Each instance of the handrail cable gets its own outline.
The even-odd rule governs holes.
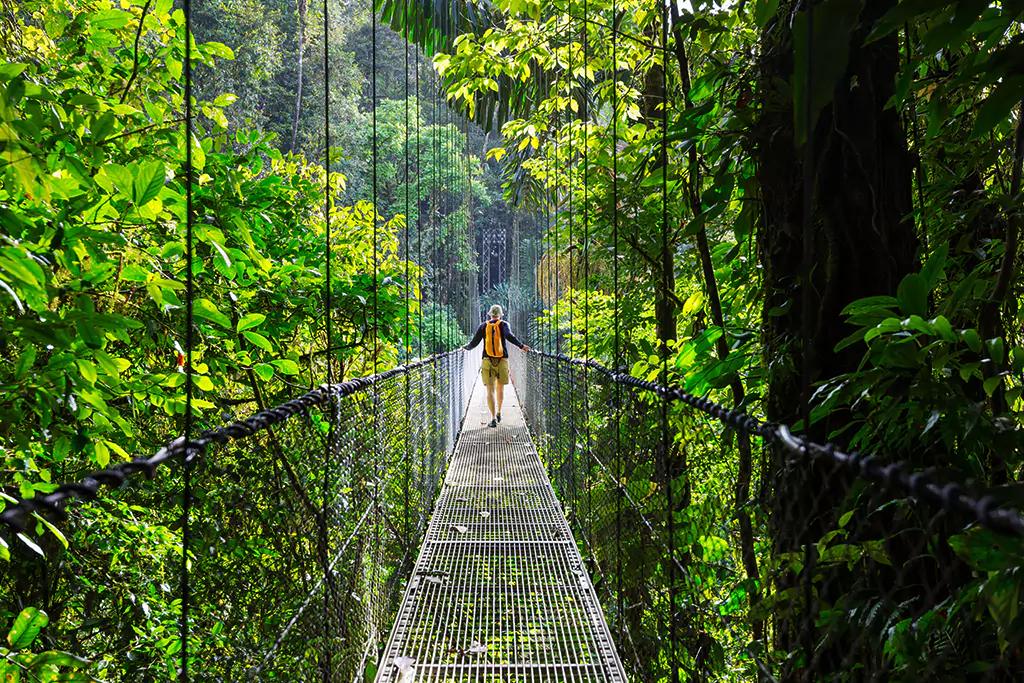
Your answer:
[[[940,507],[944,510],[968,516],[972,522],[994,531],[1024,538],[1024,515],[1018,508],[1001,504],[990,494],[977,495],[956,482],[941,482],[932,468],[910,473],[903,462],[884,464],[880,456],[856,451],[846,452],[832,442],[822,444],[796,434],[785,424],[767,423],[744,412],[677,388],[638,378],[624,372],[617,372],[592,359],[575,358],[562,354],[531,350],[535,354],[558,361],[591,368],[603,374],[616,384],[650,392],[670,402],[683,403],[717,420],[726,426],[753,436],[758,436],[798,457],[827,460],[848,471],[854,476],[885,486],[905,497],[912,497]]]
[[[182,459],[188,452],[190,460],[203,455],[212,444],[223,445],[240,440],[284,422],[297,415],[304,414],[312,407],[324,405],[332,397],[343,398],[372,387],[384,380],[459,353],[461,349],[456,349],[413,361],[379,373],[330,385],[325,384],[296,398],[228,425],[205,431],[197,439],[189,441],[185,436],[178,437],[149,457],[141,457],[94,472],[79,480],[62,484],[51,493],[10,503],[0,514],[0,523],[18,532],[24,530],[26,518],[36,513],[63,515],[65,503],[75,499],[89,501],[96,499],[100,489],[118,487],[131,477],[143,473],[148,480],[154,478],[159,467],[171,461]]]

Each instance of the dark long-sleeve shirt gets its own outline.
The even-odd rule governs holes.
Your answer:
[[[507,343],[511,343],[521,348],[525,345],[513,335],[507,322],[501,320],[500,327],[503,343],[503,357],[508,358],[508,352]],[[487,323],[481,323],[476,332],[472,340],[467,346],[467,350],[473,349],[484,339]],[[483,351],[483,357],[487,357],[485,344]]]

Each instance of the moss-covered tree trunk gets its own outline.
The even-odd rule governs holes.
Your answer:
[[[763,209],[758,243],[766,290],[762,336],[769,371],[766,409],[768,420],[792,425],[802,418],[803,371],[813,384],[855,369],[864,349],[851,347],[834,354],[833,347],[853,330],[844,324],[843,307],[861,297],[894,294],[902,277],[916,269],[916,237],[912,218],[912,160],[897,111],[887,107],[899,65],[899,52],[895,37],[862,45],[873,22],[896,3],[885,0],[869,0],[851,37],[848,67],[813,129],[814,169],[812,233],[813,265],[808,311],[803,309],[802,268],[804,225],[803,149],[795,145],[792,88],[794,69],[793,2],[783,2],[762,33],[762,55],[758,83],[761,113],[755,142]],[[770,527],[774,554],[803,553],[807,543],[816,543],[831,523],[846,488],[841,476],[823,463],[790,465],[788,453],[776,452],[771,456]],[[778,610],[774,625],[775,645],[790,652],[815,639],[813,632],[803,631],[808,610],[798,599],[788,603],[793,609]],[[835,414],[809,429],[811,437],[823,441],[846,424],[846,416]],[[819,653],[811,678],[816,680],[841,663],[829,653]],[[792,572],[780,578],[776,591],[799,585],[802,577]],[[805,317],[810,329],[809,339],[803,340]]]

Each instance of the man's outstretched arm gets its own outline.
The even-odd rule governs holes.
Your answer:
[[[462,348],[466,350],[470,350],[474,348],[483,340],[484,332],[484,327],[480,326],[476,332],[473,338],[469,344],[463,346]]]
[[[512,334],[510,327],[506,324],[504,332],[504,335],[507,340],[520,348],[525,351],[529,351],[530,347],[522,342]]]

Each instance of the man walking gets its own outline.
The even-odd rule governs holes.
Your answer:
[[[501,320],[503,313],[502,307],[496,303],[488,311],[489,320],[480,324],[471,342],[462,348],[468,351],[474,348],[483,340],[484,342],[483,359],[481,371],[483,381],[487,389],[487,400],[492,419],[487,426],[496,428],[501,419],[501,411],[504,393],[504,386],[509,383],[509,369],[508,352],[505,343],[509,342],[528,352],[530,347],[522,343],[513,335],[507,322]]]

